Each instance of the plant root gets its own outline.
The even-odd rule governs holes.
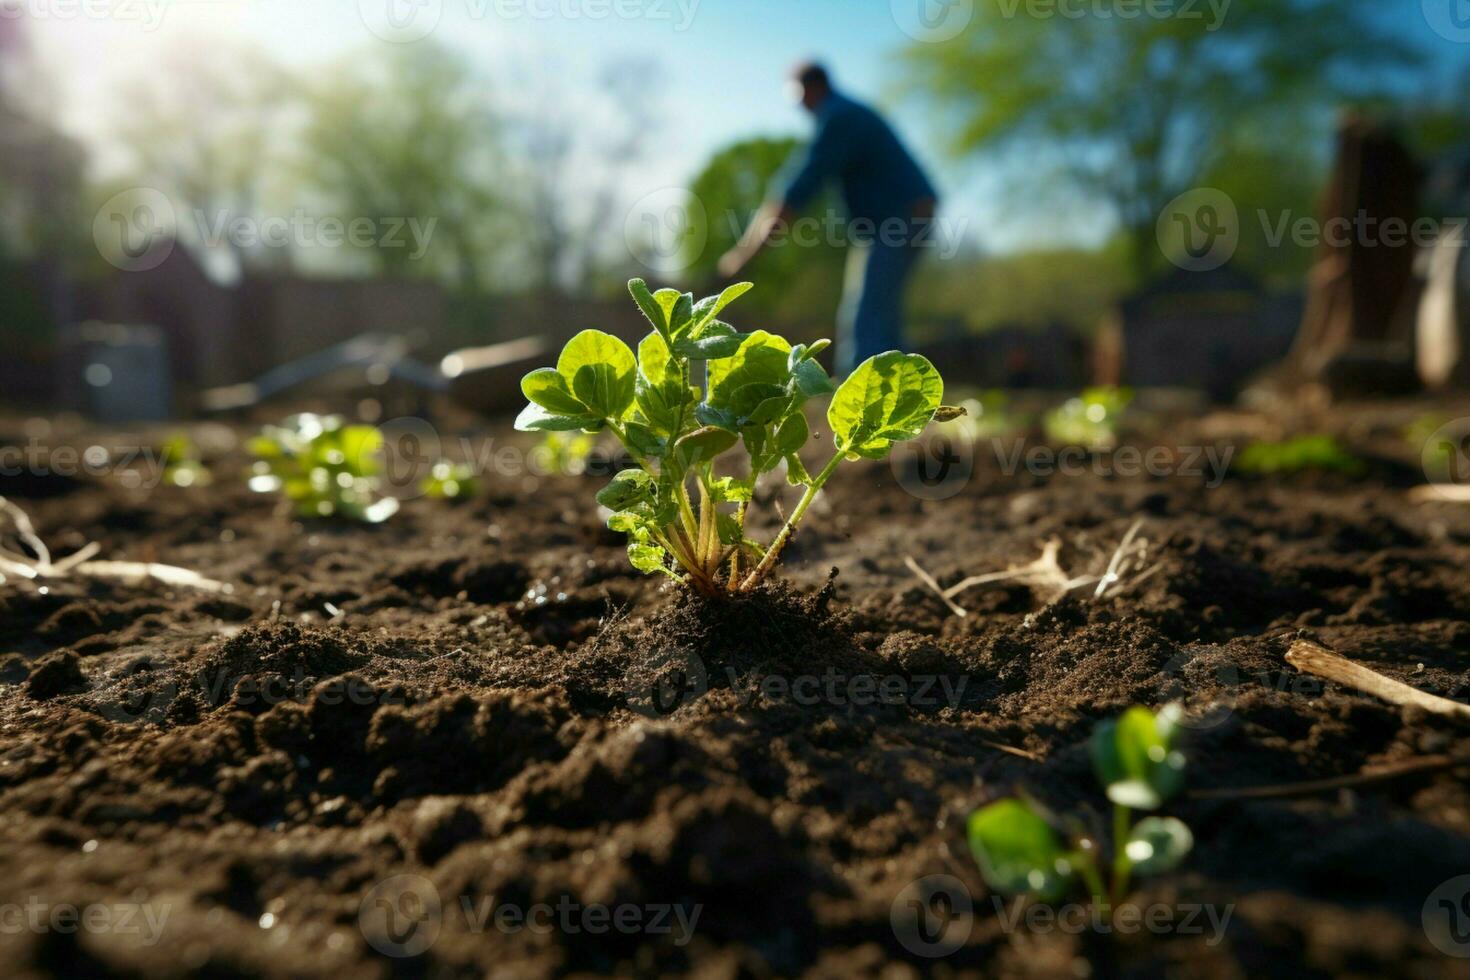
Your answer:
[[[1138,536],[1144,520],[1138,519],[1132,524],[1110,556],[1102,573],[1071,575],[1058,561],[1062,543],[1057,537],[1043,542],[1041,555],[1026,565],[1012,565],[1005,570],[971,576],[945,589],[909,555],[904,563],[922,582],[939,596],[956,616],[965,617],[969,612],[954,601],[956,596],[972,588],[1006,582],[1022,584],[1047,594],[1054,599],[1088,586],[1094,586],[1091,598],[1095,600],[1107,597],[1154,574],[1161,566],[1148,564],[1149,540]]]
[[[29,555],[0,546],[0,583],[4,583],[8,576],[29,580],[65,578],[73,574],[135,583],[151,579],[172,586],[193,588],[216,593],[228,593],[234,589],[230,584],[209,579],[190,569],[157,563],[91,559],[102,549],[98,542],[90,542],[73,554],[59,560],[53,560],[51,553],[39,536],[26,512],[4,497],[0,497],[0,516],[8,517],[23,547],[31,551]]]

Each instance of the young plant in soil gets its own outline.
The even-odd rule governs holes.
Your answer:
[[[1112,862],[1110,867],[1102,860],[1098,838],[1079,823],[1069,828],[1065,840],[1037,804],[1025,799],[1004,799],[972,813],[968,823],[968,842],[990,887],[1007,894],[1025,894],[1041,901],[1057,901],[1080,883],[1090,892],[1095,908],[1106,915],[1128,895],[1132,876],[1164,873],[1178,865],[1194,842],[1188,827],[1176,818],[1150,815],[1134,822],[1134,810],[1156,811],[1182,787],[1185,760],[1177,745],[1180,708],[1170,704],[1156,714],[1143,707],[1133,707],[1119,718],[1100,724],[1089,744],[1096,774],[1113,806]]]
[[[383,434],[373,425],[346,425],[340,416],[305,413],[289,416],[280,426],[266,426],[258,436],[250,440],[249,447],[256,459],[248,485],[257,492],[282,492],[300,517],[340,517],[372,523],[384,521],[399,509],[397,499],[377,496],[381,466],[377,457],[383,445]]]
[[[895,442],[917,437],[941,408],[943,384],[937,369],[924,357],[891,351],[866,360],[840,385],[834,384],[815,357],[830,341],[794,345],[768,331],[740,332],[718,317],[752,285],[742,282],[701,301],[671,288],[651,292],[642,279],[633,279],[628,289],[653,328],[634,353],[623,341],[599,330],[583,330],[566,344],[555,367],[532,371],[521,383],[529,404],[515,421],[521,431],[611,431],[638,466],[621,472],[596,497],[611,513],[607,526],[628,535],[630,561],[640,572],[666,574],[706,595],[751,591],[766,578],[816,496],[843,460],[884,459]],[[777,535],[765,546],[745,534],[756,479],[784,465],[788,482],[805,490]],[[832,395],[827,414],[836,452],[814,475],[808,471],[798,454],[810,437],[804,406],[809,399]],[[746,462],[736,473],[721,473],[716,465],[739,444]]]

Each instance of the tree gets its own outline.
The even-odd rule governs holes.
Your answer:
[[[800,144],[792,138],[756,138],[738,142],[716,152],[691,184],[690,193],[699,206],[690,209],[691,226],[686,239],[692,251],[684,259],[691,282],[713,281],[719,257],[734,246],[769,193],[771,183]],[[788,323],[792,317],[809,316],[830,319],[840,290],[844,251],[827,238],[825,223],[813,223],[810,214],[836,212],[829,197],[821,196],[807,209],[805,226],[799,218],[792,235],[764,250],[741,275],[760,285],[747,301],[752,308],[767,314],[781,311]]]
[[[281,176],[281,148],[291,89],[286,73],[261,51],[216,39],[210,43],[171,48],[160,66],[120,87],[113,130],[129,156],[124,180],[159,190],[174,204],[179,227],[174,231],[197,247],[223,219],[260,218],[273,181]],[[241,247],[226,234],[218,242],[240,266],[267,264],[278,259],[260,250]]]
[[[499,188],[505,165],[500,149],[498,119],[488,99],[489,85],[461,58],[441,46],[424,41],[353,59],[326,74],[327,80],[309,90],[307,115],[298,162],[303,177],[336,216],[347,222],[361,217],[380,222],[414,221],[426,240],[427,250],[420,256],[407,240],[408,232],[384,234],[362,251],[371,272],[404,277],[434,278],[454,283],[464,295],[485,292],[489,274],[512,234]]]
[[[1373,16],[1382,6],[1374,0],[1236,0],[1217,15],[1210,4],[1176,5],[1174,16],[1148,17],[1144,7],[1132,18],[1075,4],[1031,5],[1022,0],[977,0],[974,19],[964,33],[945,43],[917,43],[904,54],[913,87],[932,99],[953,134],[951,148],[959,154],[983,153],[996,160],[1023,160],[1029,184],[1052,191],[1078,191],[1107,205],[1132,243],[1135,274],[1146,275],[1158,260],[1153,231],[1157,217],[1174,197],[1195,187],[1231,157],[1244,134],[1256,156],[1264,133],[1279,145],[1324,145],[1335,106],[1375,97],[1391,87],[1394,72],[1414,66],[1413,52],[1377,29]]]

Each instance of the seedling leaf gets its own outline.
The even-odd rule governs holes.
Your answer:
[[[567,343],[558,359],[557,371],[565,380],[573,396],[593,415],[603,419],[619,420],[624,417],[634,398],[637,363],[632,351],[624,342],[609,334],[596,330],[584,330],[576,335]]]
[[[987,883],[996,890],[1009,894],[1031,894],[1046,902],[1060,898],[1071,885],[1074,873],[1067,852],[1054,830],[1032,807],[1018,799],[1005,799],[984,807],[970,816],[967,827],[969,843]]]
[[[1177,747],[1179,709],[1177,705],[1168,705],[1156,715],[1144,707],[1133,707],[1118,718],[1100,724],[1092,737],[1090,747],[1096,773],[1114,803],[1134,809],[1155,810],[1182,787],[1184,758]]]
[[[1193,834],[1182,821],[1172,817],[1149,816],[1139,821],[1133,828],[1125,847],[1126,853],[1135,872],[1142,874],[1157,874],[1171,870],[1179,864],[1193,847]]]
[[[829,407],[827,416],[838,448],[851,455],[874,459],[884,459],[894,442],[918,437],[942,402],[943,382],[933,365],[924,357],[892,351],[870,358],[861,364],[838,388]]]

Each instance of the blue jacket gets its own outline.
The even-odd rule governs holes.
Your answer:
[[[816,133],[810,145],[793,156],[776,180],[776,196],[795,212],[803,209],[816,195],[826,179],[838,180],[850,217],[880,223],[891,218],[910,218],[916,201],[938,198],[932,183],[886,122],[873,110],[833,91],[816,110]]]

